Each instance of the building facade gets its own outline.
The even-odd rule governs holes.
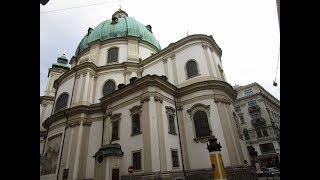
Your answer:
[[[252,177],[243,160],[250,160],[247,151],[243,151],[244,142],[239,138],[240,134],[236,127],[234,101],[238,93],[226,81],[221,60],[222,51],[211,36],[199,34],[188,36],[162,49],[154,36],[150,25],[145,26],[131,17],[124,10],[118,10],[113,14],[111,19],[101,22],[95,29],[89,28],[88,32],[79,44],[75,54],[70,61],[71,69],[67,65],[68,60],[63,54],[48,71],[48,83],[45,93],[40,99],[40,127],[41,179],[133,179],[212,179],[212,169],[207,144],[208,140],[215,137],[221,145],[222,160],[219,161],[225,168],[228,176],[242,176],[248,179]],[[132,169],[133,173],[128,173]]]
[[[273,96],[257,83],[256,82],[243,86],[235,86],[234,88],[239,93],[235,102],[235,109],[239,117],[240,130],[242,134],[242,139],[246,140],[246,144],[248,148],[254,148],[258,153],[258,157],[260,166],[265,167],[279,167],[280,163],[280,101]]]

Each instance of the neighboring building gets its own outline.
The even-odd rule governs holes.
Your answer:
[[[253,83],[243,86],[234,86],[234,89],[237,90],[238,94],[235,104],[235,108],[237,113],[239,117],[240,131],[242,132],[242,136],[246,141],[247,147],[253,146],[258,153],[259,162],[261,166],[271,167],[280,165],[280,101],[273,96],[257,83]]]
[[[238,93],[226,81],[221,60],[222,51],[212,37],[200,34],[188,36],[162,49],[154,36],[150,25],[145,26],[131,17],[123,10],[119,10],[112,15],[112,19],[101,22],[95,29],[90,28],[79,44],[75,54],[70,61],[71,69],[66,65],[68,61],[63,54],[49,70],[48,77],[48,84],[44,95],[40,99],[41,140],[40,149],[42,164],[41,179],[127,179],[131,178],[156,179],[187,179],[212,178],[212,168],[206,142],[215,136],[222,147],[221,151],[223,163],[219,160],[221,165],[224,165],[229,178],[236,178],[241,175],[247,179],[252,178],[248,166],[244,166],[244,160],[249,160],[248,153],[242,151],[242,146],[245,142],[240,140],[235,121],[235,110],[233,104]],[[129,175],[128,166],[133,166],[133,173]]]

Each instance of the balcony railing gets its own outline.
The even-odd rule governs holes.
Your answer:
[[[248,112],[251,113],[258,111],[262,110],[261,109],[258,105],[253,105],[255,106],[251,106],[248,108]]]
[[[252,119],[251,122],[253,126],[257,127],[261,126],[265,126],[266,124],[266,120],[264,118],[260,117],[258,118]]]

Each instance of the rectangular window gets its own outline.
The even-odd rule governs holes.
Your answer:
[[[171,150],[172,158],[173,167],[179,167],[179,166],[178,151],[176,150]]]
[[[264,154],[271,153],[275,153],[275,149],[274,148],[273,143],[267,143],[265,144],[261,144],[259,145],[261,150],[261,153]]]
[[[112,140],[118,140],[119,139],[118,136],[118,129],[119,131],[118,124],[119,126],[119,121],[114,121],[116,122],[112,122]]]
[[[239,116],[241,123],[241,124],[245,124],[245,123],[244,119],[242,115]]]
[[[268,133],[267,128],[263,128],[262,130],[263,134],[263,136],[266,136],[264,137],[268,136]]]
[[[246,89],[248,90],[244,90],[245,96],[249,96],[253,94],[252,89]]]
[[[134,152],[132,155],[133,169],[136,170],[141,170],[141,152]]]
[[[108,51],[108,56],[107,63],[118,62],[118,48],[110,48]]]
[[[248,102],[248,106],[251,107],[256,106],[257,105],[255,100],[252,100]]]
[[[139,134],[140,132],[140,115],[138,114],[134,114],[132,117],[132,135]]]
[[[259,128],[257,128],[256,131],[258,138],[261,138],[262,136],[261,129]]]
[[[168,117],[169,119],[169,133],[172,134],[176,134],[175,124],[174,120],[174,116],[171,114],[170,113]]]
[[[235,106],[235,108],[236,112],[240,112],[241,110],[240,106],[239,105]]]

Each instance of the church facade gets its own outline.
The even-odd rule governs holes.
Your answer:
[[[211,36],[199,34],[188,36],[162,49],[154,36],[150,25],[145,26],[131,17],[124,11],[120,9],[113,14],[111,19],[101,22],[95,29],[89,28],[70,61],[71,68],[67,65],[68,61],[65,55],[61,56],[48,72],[48,82],[44,95],[40,97],[40,133],[41,179],[149,179],[212,179],[212,167],[207,146],[208,139],[215,138],[221,144],[222,164],[225,168],[227,175],[219,178],[224,180],[232,174],[240,173],[244,177],[250,175],[248,166],[244,164],[249,158],[245,143],[241,138],[237,126],[237,116],[233,104],[238,94],[226,81],[221,60],[222,51]],[[132,173],[127,172],[132,169]]]

